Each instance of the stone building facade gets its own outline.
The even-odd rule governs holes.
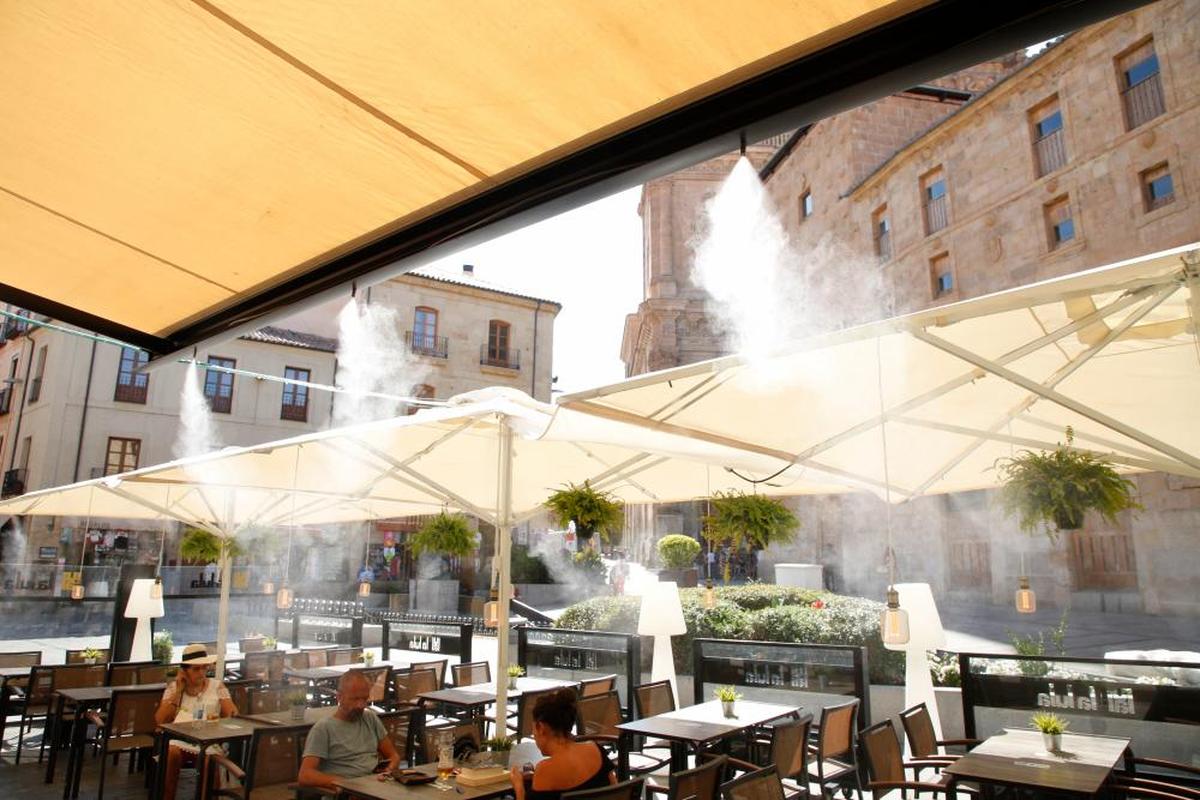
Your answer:
[[[1200,179],[1195,149],[1200,133],[1200,1],[1162,1],[1072,33],[1031,57],[1019,53],[837,115],[799,132],[760,174],[800,259],[798,314],[813,314],[822,329],[842,327],[977,296],[1200,241],[1200,215],[1193,195]],[[921,498],[894,509],[893,520],[902,579],[929,580],[943,596],[967,601],[1011,603],[1017,575],[1027,572],[1047,605],[1187,614],[1200,612],[1200,586],[1194,561],[1175,555],[1194,550],[1194,532],[1200,528],[1200,481],[1152,472],[1135,476],[1146,509],[1111,527],[1091,518],[1082,532],[1055,541],[1025,537],[998,512],[989,491]],[[798,543],[763,555],[763,563],[800,560],[824,562],[839,589],[873,595],[882,593],[882,505],[869,496],[849,495],[790,501],[805,523]],[[653,337],[632,338],[646,314],[641,310],[627,322],[623,351],[630,374],[686,363],[693,352],[657,345]],[[668,222],[646,219],[647,254],[654,251],[665,227],[687,231],[689,218]],[[672,176],[646,188],[645,198],[669,193]],[[705,302],[698,300],[692,313],[703,319]],[[719,354],[721,342],[711,342],[708,354]],[[686,258],[674,270],[687,273]]]

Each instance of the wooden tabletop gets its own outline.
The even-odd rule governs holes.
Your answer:
[[[337,706],[322,706],[320,707],[309,707],[305,709],[304,719],[299,721],[293,719],[290,709],[283,711],[254,714],[241,715],[240,718],[257,722],[268,725],[283,726],[306,724],[311,725],[334,714],[337,710]]]
[[[494,683],[479,683],[421,693],[419,697],[430,701],[465,707],[486,705],[496,701],[496,688]],[[508,690],[507,695],[508,699],[514,699],[525,692],[533,692],[578,685],[578,681],[535,677],[523,677],[517,679],[517,688]]]
[[[202,720],[188,720],[163,724],[158,727],[171,738],[206,746],[238,739],[247,738],[258,728],[264,727],[265,723],[241,717],[231,717],[212,721]]]
[[[722,738],[750,727],[798,712],[800,708],[793,706],[745,700],[736,701],[734,718],[725,718],[721,702],[713,700],[651,717],[623,723],[616,727],[625,732],[670,740],[698,744]]]
[[[166,687],[166,683],[145,684],[120,686],[75,687],[55,690],[56,694],[61,696],[72,702],[79,703],[91,703],[110,700],[114,691],[145,689],[154,689],[162,692]]]
[[[353,779],[338,779],[338,783],[343,790],[342,794],[348,794],[373,800],[472,800],[483,800],[512,793],[512,785],[506,773],[504,780],[480,786],[457,786],[455,791],[443,791],[430,784],[404,785],[392,780],[381,781],[375,774]],[[436,762],[414,767],[428,774],[436,774]],[[452,777],[451,782],[457,783]]]
[[[1130,742],[1129,738],[1063,733],[1061,751],[1052,754],[1045,749],[1041,732],[1034,730],[1007,729],[992,736],[944,769],[957,778],[983,782],[1091,795],[1098,792],[1128,749]]]
[[[288,668],[283,671],[285,676],[298,678],[309,681],[320,681],[340,678],[345,673],[354,669],[372,669],[384,667],[407,668],[408,663],[388,661],[377,661],[368,667],[365,663],[360,663],[299,669]]]

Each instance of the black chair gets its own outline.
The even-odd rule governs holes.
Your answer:
[[[378,718],[383,724],[398,754],[410,767],[422,762],[418,760],[420,757],[424,724],[424,710],[417,706],[411,706],[402,709],[379,713]],[[426,756],[425,761],[433,760]]]
[[[784,791],[777,772],[773,766],[748,773],[721,786],[722,800],[784,800]]]
[[[640,800],[642,796],[644,779],[639,778],[595,789],[566,792],[561,795],[561,800]]]
[[[456,664],[451,669],[455,686],[463,686],[491,682],[490,663],[485,661]]]
[[[97,800],[102,800],[108,755],[126,752],[130,754],[130,772],[133,767],[135,754],[140,753],[148,756],[155,744],[155,733],[157,726],[155,715],[163,691],[157,688],[127,688],[113,691],[107,712],[103,715],[95,711],[87,712],[86,719],[97,727],[97,737],[101,746],[101,762]]]
[[[877,799],[899,788],[906,797],[908,791],[951,795],[955,790],[950,774],[940,775],[933,781],[909,780],[905,773],[906,768],[917,770],[930,764],[919,762],[904,762],[900,742],[891,718],[869,728],[861,734],[861,739],[869,776],[868,788]]]
[[[638,719],[643,719],[676,710],[674,695],[669,681],[664,680],[636,686],[634,692],[635,705]]]
[[[728,760],[727,755],[711,756],[697,767],[672,773],[668,777],[667,787],[651,782],[646,784],[646,789],[651,793],[666,793],[668,800],[718,800],[719,788]]]
[[[1156,758],[1134,757],[1126,761],[1132,772],[1115,775],[1109,787],[1129,797],[1154,797],[1179,798],[1186,800],[1197,800],[1200,796],[1200,768],[1174,761]],[[1153,773],[1139,772],[1138,767],[1150,767],[1154,769]]]
[[[810,713],[797,718],[777,723],[769,728],[771,735],[767,763],[774,765],[781,782],[782,789],[789,800],[809,797],[808,774],[808,742],[812,719]],[[727,761],[730,769],[748,773],[761,769],[759,765],[731,758]]]
[[[281,794],[292,789],[298,773],[306,736],[312,725],[265,727],[254,730],[251,736],[248,758],[244,769],[218,750],[210,752],[209,759],[214,768],[223,770],[228,776],[237,780],[238,784],[230,784],[228,780],[222,782],[222,786],[213,790],[211,796],[248,800],[257,789],[270,789]],[[209,781],[211,787],[216,781]]]
[[[620,702],[619,694],[615,690],[602,694],[581,697],[577,702],[577,741],[593,741],[602,747],[615,749],[618,745],[620,732],[617,726],[625,721]],[[638,775],[653,772],[668,764],[670,760],[669,747],[659,747],[667,752],[660,757],[647,754],[645,750],[655,748],[647,748],[629,753],[629,767],[632,774]]]
[[[817,781],[823,796],[831,795],[830,789],[851,784],[861,798],[861,790],[855,742],[857,715],[859,702],[857,698],[846,703],[824,707],[821,714],[821,720],[815,743],[809,745],[810,754],[815,757]]]
[[[958,756],[954,754],[939,754],[938,747],[953,747],[958,746],[970,748],[980,743],[979,739],[938,739],[926,704],[924,702],[903,711],[899,714],[909,745],[912,756],[917,759],[952,763]]]

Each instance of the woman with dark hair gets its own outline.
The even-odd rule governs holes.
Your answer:
[[[564,792],[597,788],[616,783],[616,773],[608,757],[595,742],[575,742],[571,734],[576,722],[576,690],[567,688],[544,695],[536,702],[532,714],[534,720],[533,737],[538,748],[547,758],[538,763],[529,781],[518,765],[511,768],[511,778],[517,800],[558,800]]]

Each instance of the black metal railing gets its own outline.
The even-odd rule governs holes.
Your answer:
[[[892,245],[891,244],[890,230],[877,234],[875,241],[876,253],[881,262],[890,260],[892,256]]]
[[[231,394],[206,396],[211,412],[215,413],[222,413],[226,414],[231,413],[232,401]]]
[[[931,234],[946,227],[948,223],[948,211],[945,194],[938,197],[929,199],[925,203],[926,234]]]
[[[25,320],[21,319],[6,318],[3,325],[3,338],[6,340],[12,339],[24,333],[30,329],[31,323]]]
[[[31,378],[28,396],[28,402],[32,403],[38,401],[40,397],[40,393],[43,381],[42,377]]]
[[[412,353],[443,359],[448,357],[448,338],[411,331],[406,331],[405,339]]]
[[[13,394],[11,386],[7,386],[0,390],[0,415],[8,414],[10,410],[12,394]]]
[[[1161,85],[1160,74],[1156,73],[1123,90],[1122,97],[1128,129],[1131,130],[1160,115],[1165,114],[1165,103]]]
[[[508,348],[497,349],[485,344],[480,347],[480,364],[490,366],[516,370],[520,370],[520,351]]]
[[[1060,128],[1035,141],[1034,145],[1039,177],[1059,169],[1067,164],[1067,159],[1063,129]]]
[[[25,493],[27,473],[27,469],[22,468],[20,469],[12,469],[4,472],[2,487],[0,490],[0,496],[5,498],[20,495]]]
[[[148,384],[129,383],[125,383],[118,381],[115,388],[114,395],[114,401],[119,402],[125,402],[141,404],[145,404],[147,400],[147,392]]]
[[[288,403],[284,402],[281,406],[280,418],[284,420],[307,422],[307,402],[301,403]]]

